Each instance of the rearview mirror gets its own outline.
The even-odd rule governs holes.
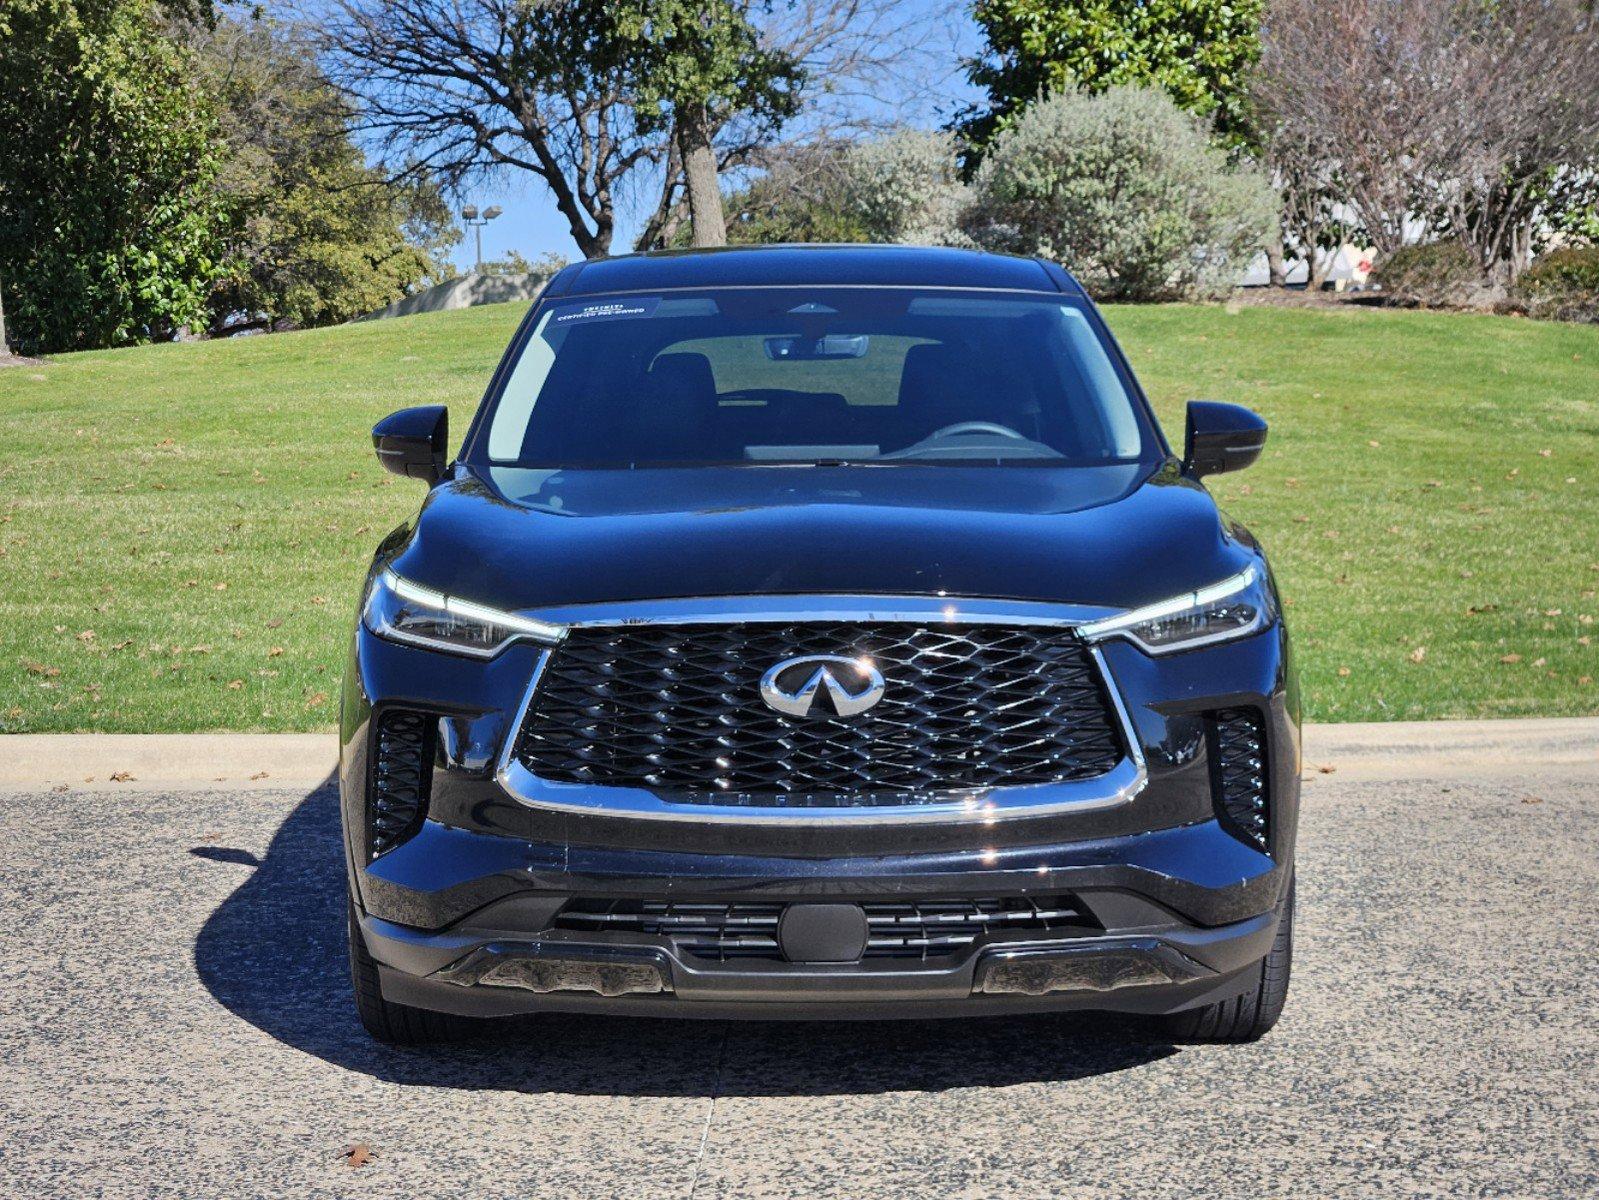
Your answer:
[[[820,361],[862,358],[868,351],[869,335],[828,334],[818,338],[798,337],[773,337],[765,339],[764,346],[767,358],[773,361]]]
[[[1268,431],[1267,423],[1251,410],[1236,404],[1208,401],[1190,401],[1187,407],[1186,438],[1183,469],[1196,478],[1243,469],[1256,461],[1262,452]]]
[[[402,409],[384,418],[372,430],[373,446],[379,460],[386,469],[401,476],[422,479],[431,487],[444,477],[446,468],[448,432],[448,410],[443,406],[436,405]]]

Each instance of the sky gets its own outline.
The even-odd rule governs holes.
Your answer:
[[[528,172],[516,170],[494,180],[475,185],[469,194],[452,202],[457,213],[463,203],[476,205],[480,210],[498,204],[503,214],[482,228],[482,248],[484,259],[493,259],[515,250],[531,261],[550,251],[572,259],[580,256],[548,190]],[[904,0],[904,12],[936,22],[938,59],[949,59],[948,77],[939,81],[938,98],[902,114],[907,123],[931,128],[944,124],[951,114],[977,95],[960,74],[957,65],[961,57],[976,53],[980,35],[964,3],[958,7],[942,0]],[[464,272],[475,264],[476,244],[472,229],[452,253],[453,263]],[[617,253],[627,250],[640,222],[626,219],[613,243]]]

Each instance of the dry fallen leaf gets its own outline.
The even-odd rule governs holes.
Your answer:
[[[1407,656],[1410,662],[1414,664],[1420,664],[1425,659],[1427,651],[1425,646],[1418,646]]]
[[[1342,666],[1337,669],[1337,675],[1340,677],[1348,677],[1351,673],[1351,669],[1346,666]]]
[[[1321,765],[1316,769],[1323,774],[1330,774],[1336,772],[1336,767],[1331,765]]]
[[[377,1156],[366,1143],[358,1143],[347,1146],[341,1155],[351,1168],[360,1168],[375,1160]]]
[[[271,658],[282,656],[284,652],[283,648],[280,646],[274,646],[269,649],[267,656]]]
[[[250,775],[249,778],[253,781],[268,778],[269,773],[265,771],[263,771]]]
[[[116,782],[125,782],[134,781],[135,777],[130,773],[126,771],[119,771],[110,775],[109,780]]]
[[[1500,657],[1499,662],[1506,664],[1512,664],[1519,663],[1522,659],[1521,654],[1510,653]]]
[[[1532,805],[1540,804],[1544,802],[1541,797],[1526,795],[1521,798],[1521,804]]]
[[[242,689],[244,685],[242,679],[233,679],[228,682],[226,686],[229,690],[238,690]]]
[[[307,698],[304,707],[308,710],[320,707],[326,703],[328,699],[327,693],[323,691],[317,691]]]

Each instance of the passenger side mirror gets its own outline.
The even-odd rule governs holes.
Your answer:
[[[1183,469],[1197,478],[1242,469],[1254,463],[1261,453],[1265,443],[1268,429],[1266,422],[1251,410],[1236,404],[1208,401],[1192,401],[1187,405],[1186,438]]]
[[[402,409],[384,418],[372,430],[373,446],[379,460],[386,469],[398,475],[424,480],[430,488],[445,476],[447,462],[448,410],[443,406],[435,405]]]

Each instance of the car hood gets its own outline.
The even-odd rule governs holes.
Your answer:
[[[528,610],[592,603],[703,596],[822,594],[944,595],[1130,608],[1212,583],[1242,568],[1252,553],[1203,489],[1167,463],[1091,467],[757,467],[565,471],[462,467],[432,491],[408,534],[385,546],[396,572],[426,586],[503,609]]]

